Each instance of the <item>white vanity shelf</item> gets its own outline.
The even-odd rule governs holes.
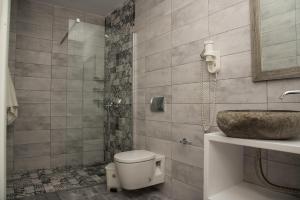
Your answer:
[[[226,137],[222,132],[206,134],[204,140],[204,159],[205,163],[204,172],[204,200],[299,200],[299,198],[277,192],[272,191],[256,185],[244,182],[243,179],[244,175],[243,171],[244,147],[249,147],[260,148],[279,151],[297,154],[300,154],[300,138],[298,139],[282,141],[258,140],[242,139]]]

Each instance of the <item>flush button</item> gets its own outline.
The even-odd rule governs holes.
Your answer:
[[[156,97],[152,97],[150,103],[150,108],[152,112],[164,112],[164,106],[165,102],[163,101],[165,101],[163,96],[154,96]]]

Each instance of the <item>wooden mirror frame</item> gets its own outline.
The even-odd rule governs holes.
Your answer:
[[[276,70],[268,71],[262,71],[261,66],[261,45],[260,32],[261,34],[260,25],[260,0],[250,0],[250,8],[251,30],[251,35],[252,57],[252,77],[254,82],[269,80],[283,79],[300,77],[300,66],[293,67],[285,69]]]

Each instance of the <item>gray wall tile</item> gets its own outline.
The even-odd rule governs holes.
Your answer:
[[[265,103],[267,102],[267,98],[266,93],[267,92],[266,83],[262,82],[258,83],[253,83],[251,78],[240,78],[236,79],[221,80],[218,82],[217,97],[217,102],[220,103]]]
[[[64,142],[59,142],[55,143],[57,142],[52,142],[51,145],[51,154],[52,156],[54,155],[58,155],[63,154],[67,151],[65,149],[66,147],[66,146]]]
[[[187,0],[183,1],[173,0],[171,12],[167,9],[166,2],[141,0],[136,2],[136,26],[138,34],[136,48],[134,83],[134,147],[138,149],[146,149],[170,156],[174,168],[168,177],[171,183],[165,184],[167,189],[160,187],[161,191],[166,191],[173,199],[197,199],[202,196],[201,177],[195,180],[190,176],[193,166],[198,173],[203,167],[203,140],[204,134],[201,124],[201,85],[203,81],[206,87],[213,78],[208,75],[205,63],[201,62],[199,54],[203,51],[203,41],[210,39],[215,41],[216,47],[221,52],[221,70],[218,75],[217,90],[217,100],[216,111],[231,109],[279,109],[298,110],[300,99],[296,96],[288,96],[282,102],[278,98],[283,91],[297,88],[298,79],[272,81],[256,83],[252,83],[251,64],[251,53],[249,0]],[[270,156],[271,160],[273,180],[278,183],[289,184],[295,186],[299,181],[297,175],[293,176],[297,169],[297,159],[290,155],[285,156],[272,152]],[[157,94],[167,97],[166,113],[152,113],[149,108],[149,99]],[[257,184],[259,183],[254,169],[254,162],[253,157],[245,156],[245,180]],[[166,28],[159,30],[160,23],[156,21],[155,7],[164,3],[158,15],[165,20]],[[268,64],[274,66],[283,63],[288,66],[287,62],[296,63],[294,56],[293,60],[277,59]],[[291,169],[287,177],[294,180],[288,180],[277,175],[285,166]],[[165,130],[169,130],[170,121],[172,124],[172,137],[171,141],[163,134]],[[184,137],[193,142],[191,146],[184,146],[178,143]],[[168,69],[171,65],[171,83],[168,82],[168,75],[163,75],[163,69]],[[264,41],[270,45],[271,38],[279,34],[279,32],[272,35],[263,35]],[[273,7],[278,13],[290,7],[286,4],[282,6]],[[208,104],[204,107],[204,113],[213,117],[215,113],[210,112]],[[264,27],[271,26],[276,17],[264,22]],[[279,24],[285,22],[290,17],[285,15],[283,19],[277,18]],[[284,42],[295,36],[291,34],[286,37],[279,38]],[[169,32],[168,16],[170,13],[172,26]],[[167,38],[170,32],[172,43],[170,49]],[[204,102],[208,103],[210,97],[206,93]],[[151,35],[146,35],[150,27],[158,30],[151,30]],[[271,50],[268,56],[278,58]],[[263,161],[265,171],[267,167],[267,163]],[[212,88],[206,88],[211,94]],[[152,41],[150,49],[146,49]],[[145,84],[145,78],[150,85]],[[169,147],[170,143],[172,148],[170,153]],[[213,120],[213,127],[217,126]],[[156,132],[156,126],[160,131]],[[263,13],[267,16],[270,13]],[[283,52],[288,54],[288,50]],[[189,173],[184,173],[188,169]]]
[[[50,29],[52,29],[52,15],[46,14],[39,12],[30,11],[22,9],[19,9],[17,13],[17,22],[21,22],[26,23],[37,25]]]
[[[20,22],[18,22],[16,26],[17,28],[17,33],[21,35],[38,38],[43,39],[48,39],[48,40],[52,39],[52,30],[46,27],[44,27],[37,25]]]
[[[245,1],[243,0],[209,0],[209,13],[213,13],[218,11],[222,11],[222,10],[234,5],[240,2]]]
[[[51,90],[54,91],[66,91],[67,85],[67,81],[64,79],[52,79],[51,84]]]
[[[49,40],[41,39],[30,37],[25,36],[21,35],[17,35],[16,41],[16,47],[19,49],[29,50],[36,51],[51,52],[51,41]]]
[[[189,165],[176,161],[172,161],[172,176],[173,178],[189,185],[191,185],[197,188],[202,189],[203,187],[203,178],[204,174],[203,173],[203,169]]]
[[[199,61],[195,62],[192,62],[187,64],[181,65],[174,67],[172,67],[172,83],[175,84],[195,83],[203,81],[208,81],[209,79],[209,75],[207,71],[202,69],[205,67],[203,66],[205,66],[203,62]]]
[[[51,91],[51,103],[66,103],[67,97],[67,93],[64,91]]]
[[[174,200],[188,199],[191,200],[198,200],[200,196],[201,198],[203,195],[203,191],[190,186],[179,181],[173,179],[172,183],[173,183],[172,191],[172,195],[174,198]]]
[[[67,127],[67,124],[66,117],[51,117],[51,129],[62,129]]]
[[[167,51],[160,52],[156,54],[151,55],[146,57],[145,63],[146,65],[146,71],[151,71],[163,68],[166,68],[171,66],[171,51],[169,50],[165,50]]]
[[[146,83],[147,87],[153,87],[169,85],[171,84],[171,68],[165,68],[167,69],[158,70],[146,73]]]
[[[83,145],[81,140],[75,141],[77,140],[72,140],[74,141],[66,141],[65,144],[66,145],[65,148],[66,153],[77,153],[82,152]]]
[[[22,117],[38,116],[50,116],[50,104],[44,104],[46,103],[39,104],[36,103],[32,104],[19,104],[19,116]]]
[[[29,90],[50,90],[50,84],[51,80],[46,78],[40,78],[22,77],[16,77],[15,80],[15,87],[16,89]]]
[[[147,136],[161,139],[170,140],[171,138],[171,123],[167,122],[151,121],[146,121],[145,131]]]
[[[15,74],[16,76],[25,77],[30,77],[47,78],[51,78],[51,67],[52,66],[48,65],[30,64],[17,62],[15,68]]]
[[[243,52],[244,51],[249,51],[251,50],[250,33],[250,26],[246,26],[246,27],[239,28],[231,31],[225,32],[225,33],[214,36],[211,39],[215,42],[216,46],[220,51],[221,55],[226,55]]]
[[[192,2],[196,0],[184,0],[186,1],[178,0],[173,0],[172,3],[172,12],[173,12],[178,9],[186,6],[192,3],[194,3]]]
[[[101,115],[85,115],[84,117],[83,115],[82,122],[82,126],[85,128],[94,128],[103,127],[103,116]]]
[[[221,79],[239,78],[244,77],[251,77],[251,52],[243,52],[243,53],[225,56],[221,57],[222,69],[218,75],[218,78]]]
[[[172,107],[172,121],[175,122],[183,123],[196,124],[201,124],[201,104],[173,104]]]
[[[209,96],[207,99],[205,96],[204,90],[209,91],[209,84],[195,83],[191,83],[193,84],[174,85],[173,84],[172,89],[173,103],[208,103],[209,101]]]
[[[65,154],[65,165],[67,166],[71,166],[82,165],[83,163],[83,153],[74,153],[70,154]]]
[[[178,143],[173,143],[172,146],[172,159],[178,161],[183,162],[181,163],[186,163],[190,165],[198,167],[203,168],[204,161],[203,160],[204,156],[204,152],[203,148],[198,147],[189,145],[190,146],[180,144]]]
[[[32,11],[41,13],[51,15],[53,14],[53,7],[52,5],[39,2],[35,1],[27,0],[22,1],[18,2],[18,7],[29,12],[33,12]]]
[[[171,152],[172,148],[171,147],[172,143],[170,141],[164,140],[149,137],[147,138],[146,139],[146,149],[153,152],[160,154],[165,155],[165,156],[170,158],[172,153]]]
[[[66,116],[67,114],[67,110],[66,106],[67,107],[66,103],[51,103],[51,116]]]
[[[102,140],[97,140],[93,139],[95,140],[87,140],[83,141],[83,151],[100,151],[102,150],[103,152],[104,148],[104,141]]]
[[[16,131],[14,134],[14,143],[15,145],[22,144],[42,143],[49,143],[50,141],[50,130],[41,130],[37,131]]]
[[[83,152],[83,164],[86,165],[91,165],[99,163],[104,161],[104,152],[102,151],[91,151],[89,152]]]
[[[223,10],[219,12],[213,14],[209,16],[209,25],[210,33],[213,35],[221,33],[230,30],[240,27],[245,26],[250,24],[249,5],[249,1],[247,0]]]
[[[81,116],[68,116],[67,119],[67,128],[82,128],[83,126],[82,127],[82,122],[83,120]]]
[[[14,154],[16,158],[34,157],[41,156],[49,156],[50,154],[50,143],[38,143],[36,144],[29,144],[15,145],[14,148]]]
[[[151,55],[157,53],[161,51],[170,49],[171,47],[171,36],[170,32],[165,34],[164,34],[160,36],[154,38],[146,42],[147,49],[146,50],[146,55]]]
[[[164,0],[160,1],[154,2],[149,3],[153,5],[150,5],[149,16],[149,18],[151,21],[157,19],[157,18],[161,18],[162,16],[167,15],[171,12],[171,0]]]
[[[103,139],[103,133],[104,129],[100,128],[84,128],[83,131],[83,139],[86,140],[99,139]]]
[[[186,6],[174,11],[172,17],[172,24],[174,29],[184,25],[188,24],[204,17],[207,17],[208,15],[208,1],[206,0],[196,0],[198,1],[194,1]]]
[[[50,129],[51,135],[51,142],[54,143],[64,142],[66,138],[66,129],[52,129],[51,131]]]
[[[66,79],[67,77],[67,67],[61,66],[52,66],[52,78],[57,79]]]
[[[51,54],[49,53],[42,52],[38,52],[26,50],[17,49],[16,52],[16,61],[19,62],[29,63],[38,64],[51,65]]]
[[[40,157],[24,158],[19,159],[15,159],[14,164],[15,171],[16,170],[26,170],[41,169],[45,169],[50,168],[50,156],[44,156]]]
[[[18,118],[15,123],[15,130],[35,130],[49,130],[50,128],[50,117],[44,117],[41,116],[37,117],[30,117]]]
[[[203,49],[203,44],[204,40],[199,40],[201,41],[197,41],[182,45],[172,49],[172,66],[174,66],[186,64],[193,62],[200,61],[199,51],[201,53]]]
[[[18,90],[17,88],[16,93],[17,99],[19,103],[50,103],[50,92],[48,91],[40,91],[22,90]]]
[[[64,54],[57,53],[53,53],[52,56],[52,63],[53,65],[64,66],[68,66],[68,55]]]
[[[185,44],[202,39],[208,37],[209,33],[208,32],[208,18],[206,17],[207,18],[203,18],[195,22],[176,29],[172,31],[172,43],[173,47]]]

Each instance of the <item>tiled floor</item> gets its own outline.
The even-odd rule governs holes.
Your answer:
[[[94,166],[82,168],[62,168],[47,170],[37,170],[26,172],[22,172],[16,173],[9,177],[7,185],[7,200],[84,200],[171,200],[165,197],[155,188],[149,188],[133,191],[124,191],[116,193],[108,192],[106,188],[104,170],[104,165],[100,165],[98,166]]]
[[[66,191],[62,191],[53,193],[49,193],[32,197],[27,197],[20,200],[169,200],[171,199],[165,197],[158,191],[154,188],[149,188],[140,190],[132,191],[124,191],[116,193],[112,193],[107,191],[106,189],[106,185],[104,184],[99,184],[99,185],[91,187],[84,188]]]
[[[104,165],[99,165],[97,166],[93,166],[82,168],[75,168],[67,167],[69,168],[43,169],[31,171],[26,171],[20,172],[13,174],[8,177],[7,186],[7,200],[11,200],[18,199],[29,196],[60,191],[73,189],[97,185],[105,182]]]

